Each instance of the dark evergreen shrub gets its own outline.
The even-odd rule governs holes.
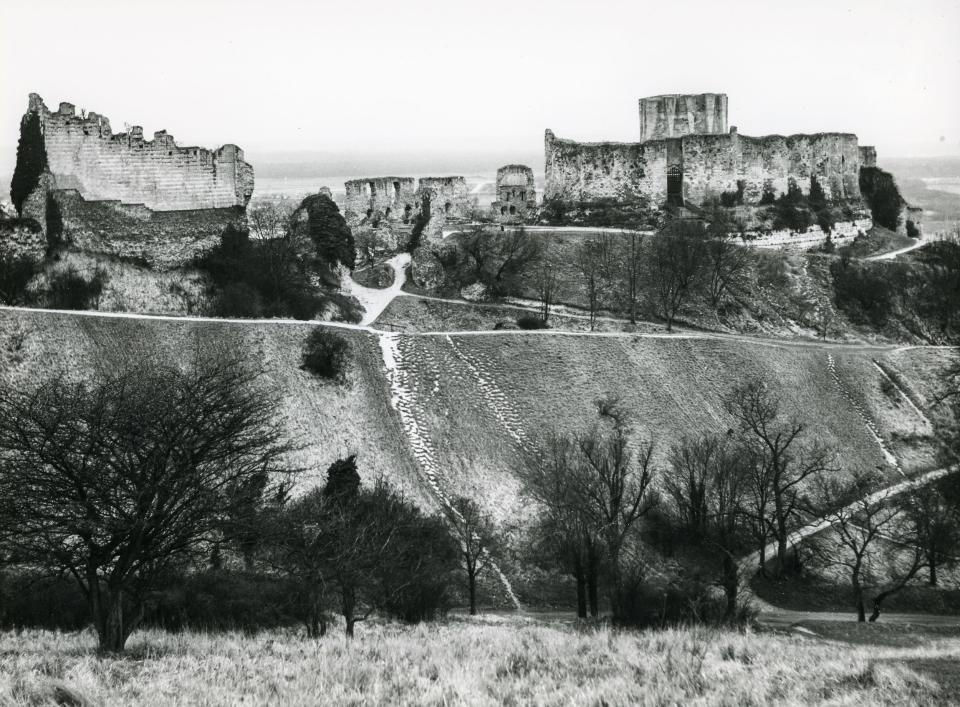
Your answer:
[[[29,282],[37,271],[37,267],[32,259],[25,257],[18,257],[4,254],[0,256],[0,303],[7,305],[18,305],[26,303],[27,295],[26,289]]]
[[[770,184],[765,184],[762,193],[759,205],[763,206],[774,205],[776,202],[776,189]]]
[[[905,224],[906,232],[908,237],[916,239],[920,237],[921,235],[920,229],[917,226],[913,220],[907,220]]]
[[[528,330],[540,330],[549,328],[548,323],[539,316],[535,315],[522,315],[516,319],[517,324],[521,329]]]
[[[107,278],[106,273],[98,269],[90,279],[86,278],[73,267],[69,267],[50,276],[49,289],[49,306],[54,309],[81,310],[96,308]]]
[[[349,344],[345,338],[322,327],[317,327],[311,333],[304,344],[301,368],[310,372],[316,376],[334,381],[341,382],[345,379],[348,364]]]
[[[351,455],[346,458],[335,460],[328,468],[326,474],[327,478],[323,492],[325,497],[348,498],[353,498],[359,493],[361,481],[356,462],[356,455]]]
[[[853,321],[871,324],[878,327],[884,326],[892,314],[895,302],[895,278],[891,277],[894,268],[885,268],[884,264],[858,263],[847,257],[843,257],[831,265],[836,305],[847,313]]]
[[[217,569],[197,572],[171,574],[164,587],[150,598],[144,618],[144,624],[172,631],[196,630],[203,631],[222,631],[235,630],[250,632],[295,624],[294,604],[297,598],[286,580],[275,575]]]
[[[10,193],[12,202],[18,213],[22,215],[23,203],[39,182],[40,178],[47,166],[45,147],[38,114],[30,111],[22,120],[17,151],[17,160],[11,183]]]
[[[422,211],[416,214],[410,236],[405,250],[409,253],[414,253],[416,249],[420,246],[423,232],[430,218],[429,213],[426,214]]]
[[[208,274],[213,283],[212,296],[215,316],[244,318],[259,317],[290,317],[306,320],[311,319],[324,309],[326,301],[332,296],[319,291],[312,283],[302,263],[290,254],[285,258],[276,257],[276,250],[270,251],[270,245],[252,241],[247,232],[230,224],[222,233],[220,243],[195,261],[195,266]]]
[[[89,622],[88,602],[72,578],[44,576],[28,570],[19,571],[10,569],[0,574],[0,629],[39,628],[73,631],[83,629]]]
[[[899,220],[904,201],[892,175],[876,167],[861,167],[859,177],[861,193],[871,208],[872,217],[875,223],[890,230],[896,230],[899,224]]]
[[[259,293],[251,286],[244,282],[231,282],[224,285],[214,299],[213,308],[215,316],[227,318],[258,318],[264,315]]]
[[[307,231],[315,247],[317,257],[331,268],[335,268],[337,264],[341,264],[352,270],[355,265],[356,252],[354,239],[351,231],[335,202],[326,193],[307,196],[301,203],[300,208],[307,211]]]

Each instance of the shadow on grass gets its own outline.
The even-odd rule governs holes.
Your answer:
[[[899,623],[884,624],[881,617],[880,622],[874,623],[806,620],[798,623],[825,639],[840,641],[856,645],[871,645],[889,647],[913,648],[929,645],[930,640],[956,638],[960,637],[960,625],[926,625],[922,626]],[[954,664],[960,669],[960,661]]]
[[[960,700],[960,657],[956,658],[937,657],[935,658],[922,658],[897,661],[897,663],[931,679],[939,685],[940,689],[939,697],[943,704],[957,704]]]

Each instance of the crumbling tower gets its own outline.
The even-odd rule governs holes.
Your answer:
[[[640,126],[640,142],[673,138],[697,134],[721,134],[727,132],[727,103],[727,94],[705,93],[703,94],[672,94],[641,98],[639,102]]]
[[[536,209],[536,200],[534,176],[531,168],[525,165],[511,164],[498,169],[496,179],[496,200],[492,205],[494,218],[501,222],[521,222]]]

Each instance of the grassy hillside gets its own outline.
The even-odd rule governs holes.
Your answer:
[[[386,477],[410,496],[429,507],[431,501],[418,480],[415,462],[410,454],[389,397],[376,337],[362,332],[342,331],[351,343],[352,361],[348,384],[339,386],[323,383],[299,368],[302,343],[312,326],[305,324],[271,325],[122,319],[0,311],[0,379],[13,384],[63,372],[73,376],[111,369],[154,355],[170,363],[188,362],[194,347],[228,347],[245,351],[266,368],[268,381],[282,394],[284,412],[292,438],[304,447],[295,461],[310,468],[306,483],[319,481],[328,464],[337,458],[356,453],[365,478]]]
[[[946,422],[945,411],[926,412],[936,392],[935,377],[950,355],[949,350],[858,348],[773,343],[761,340],[701,337],[585,336],[524,332],[482,335],[397,335],[397,346],[410,405],[432,449],[442,492],[475,497],[503,520],[521,508],[514,469],[536,452],[538,439],[551,428],[563,431],[587,428],[596,417],[595,399],[610,392],[619,393],[632,411],[638,437],[655,442],[661,463],[670,446],[684,435],[709,430],[724,432],[733,424],[722,408],[722,398],[736,383],[755,376],[765,379],[809,428],[809,436],[837,449],[841,471],[882,467],[891,480],[938,464],[934,426]],[[40,313],[0,312],[0,377],[14,384],[64,370],[74,376],[155,355],[172,362],[185,361],[193,347],[227,346],[244,350],[265,365],[270,379],[281,391],[288,426],[295,439],[305,445],[298,459],[312,469],[314,482],[333,458],[357,452],[365,477],[384,476],[425,506],[433,504],[411,451],[420,444],[389,403],[392,395],[376,334],[342,330],[353,350],[349,384],[341,388],[319,382],[299,368],[300,349],[310,324],[226,323],[117,319]],[[883,447],[895,455],[901,471],[890,464]],[[866,423],[878,429],[883,448]],[[884,383],[892,373],[898,384]]]

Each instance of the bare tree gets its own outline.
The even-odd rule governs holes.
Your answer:
[[[671,450],[669,466],[665,473],[663,484],[671,498],[686,542],[705,547],[720,558],[719,580],[726,597],[725,619],[732,619],[736,614],[739,591],[738,558],[744,547],[748,528],[749,511],[746,502],[749,490],[749,455],[727,438],[719,435],[703,435],[698,437],[686,438]]]
[[[314,489],[282,510],[269,525],[267,563],[275,570],[290,578],[297,591],[301,613],[308,637],[318,638],[326,635],[328,619],[327,604],[330,592],[328,566],[330,549],[324,525],[326,521],[326,503],[322,489]]]
[[[475,615],[477,611],[477,580],[493,564],[493,555],[497,546],[497,534],[493,519],[469,498],[457,497],[451,501],[447,516],[454,529],[455,536],[460,546],[460,555],[461,567],[467,579],[470,615]]]
[[[583,462],[576,492],[604,547],[610,579],[610,599],[614,618],[619,619],[626,616],[623,553],[630,535],[636,528],[639,520],[657,504],[657,498],[651,487],[654,472],[652,467],[653,443],[638,443],[636,455],[631,451],[629,441],[629,428],[615,421],[612,431],[604,431],[598,424],[591,432],[578,436],[578,446]]]
[[[885,531],[892,526],[899,510],[892,504],[882,501],[871,504],[870,495],[877,487],[877,479],[867,475],[857,475],[852,480],[842,481],[824,476],[817,479],[817,502],[822,511],[822,517],[831,523],[832,533],[818,540],[816,553],[822,562],[846,569],[849,573],[858,622],[866,622],[865,601],[865,582],[870,580],[871,553],[875,553]]]
[[[557,265],[548,247],[545,247],[534,267],[533,279],[540,303],[540,314],[543,321],[547,323],[550,313],[550,308],[554,302],[559,281]]]
[[[643,247],[644,235],[639,233],[630,233],[621,247],[621,263],[622,293],[627,314],[631,323],[636,323],[643,290],[643,275],[646,264],[647,252]]]
[[[600,234],[597,239],[585,241],[579,246],[577,254],[577,265],[583,281],[584,290],[587,296],[591,331],[594,330],[598,310],[603,306],[609,295],[609,287],[612,271],[612,248],[607,236]]]
[[[793,419],[784,419],[781,413],[781,403],[763,381],[755,379],[735,387],[726,397],[724,403],[726,409],[739,424],[743,434],[752,441],[759,456],[758,487],[755,492],[764,494],[764,507],[770,510],[769,528],[777,543],[778,574],[783,574],[786,568],[790,523],[798,512],[799,491],[806,480],[833,468],[833,454],[818,444],[805,444],[800,441],[806,425]]]
[[[748,249],[734,242],[735,234],[731,235],[730,231],[732,226],[726,217],[724,209],[717,209],[711,220],[705,244],[706,261],[705,266],[705,281],[707,294],[714,309],[718,307],[722,299],[740,285],[744,278],[750,263]]]
[[[262,384],[262,373],[233,355],[197,355],[186,371],[154,363],[139,365],[91,382],[71,382],[60,376],[28,389],[0,389],[0,495],[3,541],[20,562],[71,576],[86,595],[101,649],[119,652],[143,616],[143,601],[164,570],[216,543],[227,519],[234,523],[251,508],[249,489],[261,498],[280,491],[291,471],[285,462],[290,446],[281,427],[277,400]]]
[[[492,232],[480,225],[474,227],[460,238],[459,245],[468,260],[471,274],[475,281],[485,284],[493,294],[499,295],[507,293],[515,289],[515,279],[536,263],[540,256],[541,249],[539,241],[528,234],[524,228],[520,227],[501,232]]]
[[[573,437],[552,432],[548,434],[542,443],[543,453],[533,464],[521,470],[524,494],[536,501],[541,508],[536,526],[537,544],[575,579],[577,593],[578,618],[586,618],[589,612],[595,618],[599,612],[599,575],[602,557],[601,545],[594,526],[578,494],[580,474],[577,444]]]
[[[909,534],[914,540],[923,557],[925,566],[929,569],[928,584],[935,587],[938,583],[937,568],[955,561],[960,540],[960,509],[953,500],[947,498],[940,484],[932,484],[925,487],[918,488],[906,496],[900,505],[904,521],[909,529]]]
[[[672,330],[672,326],[683,305],[696,288],[703,272],[704,260],[704,239],[702,227],[697,223],[677,220],[672,222],[654,237],[650,256],[650,283],[659,306],[661,316],[666,320],[668,331]]]
[[[691,438],[685,438],[672,447],[669,456],[669,472],[663,477],[663,485],[674,506],[679,519],[684,530],[697,540],[706,537],[708,531],[709,503],[717,459],[722,450],[723,440],[715,435],[705,435]]]

